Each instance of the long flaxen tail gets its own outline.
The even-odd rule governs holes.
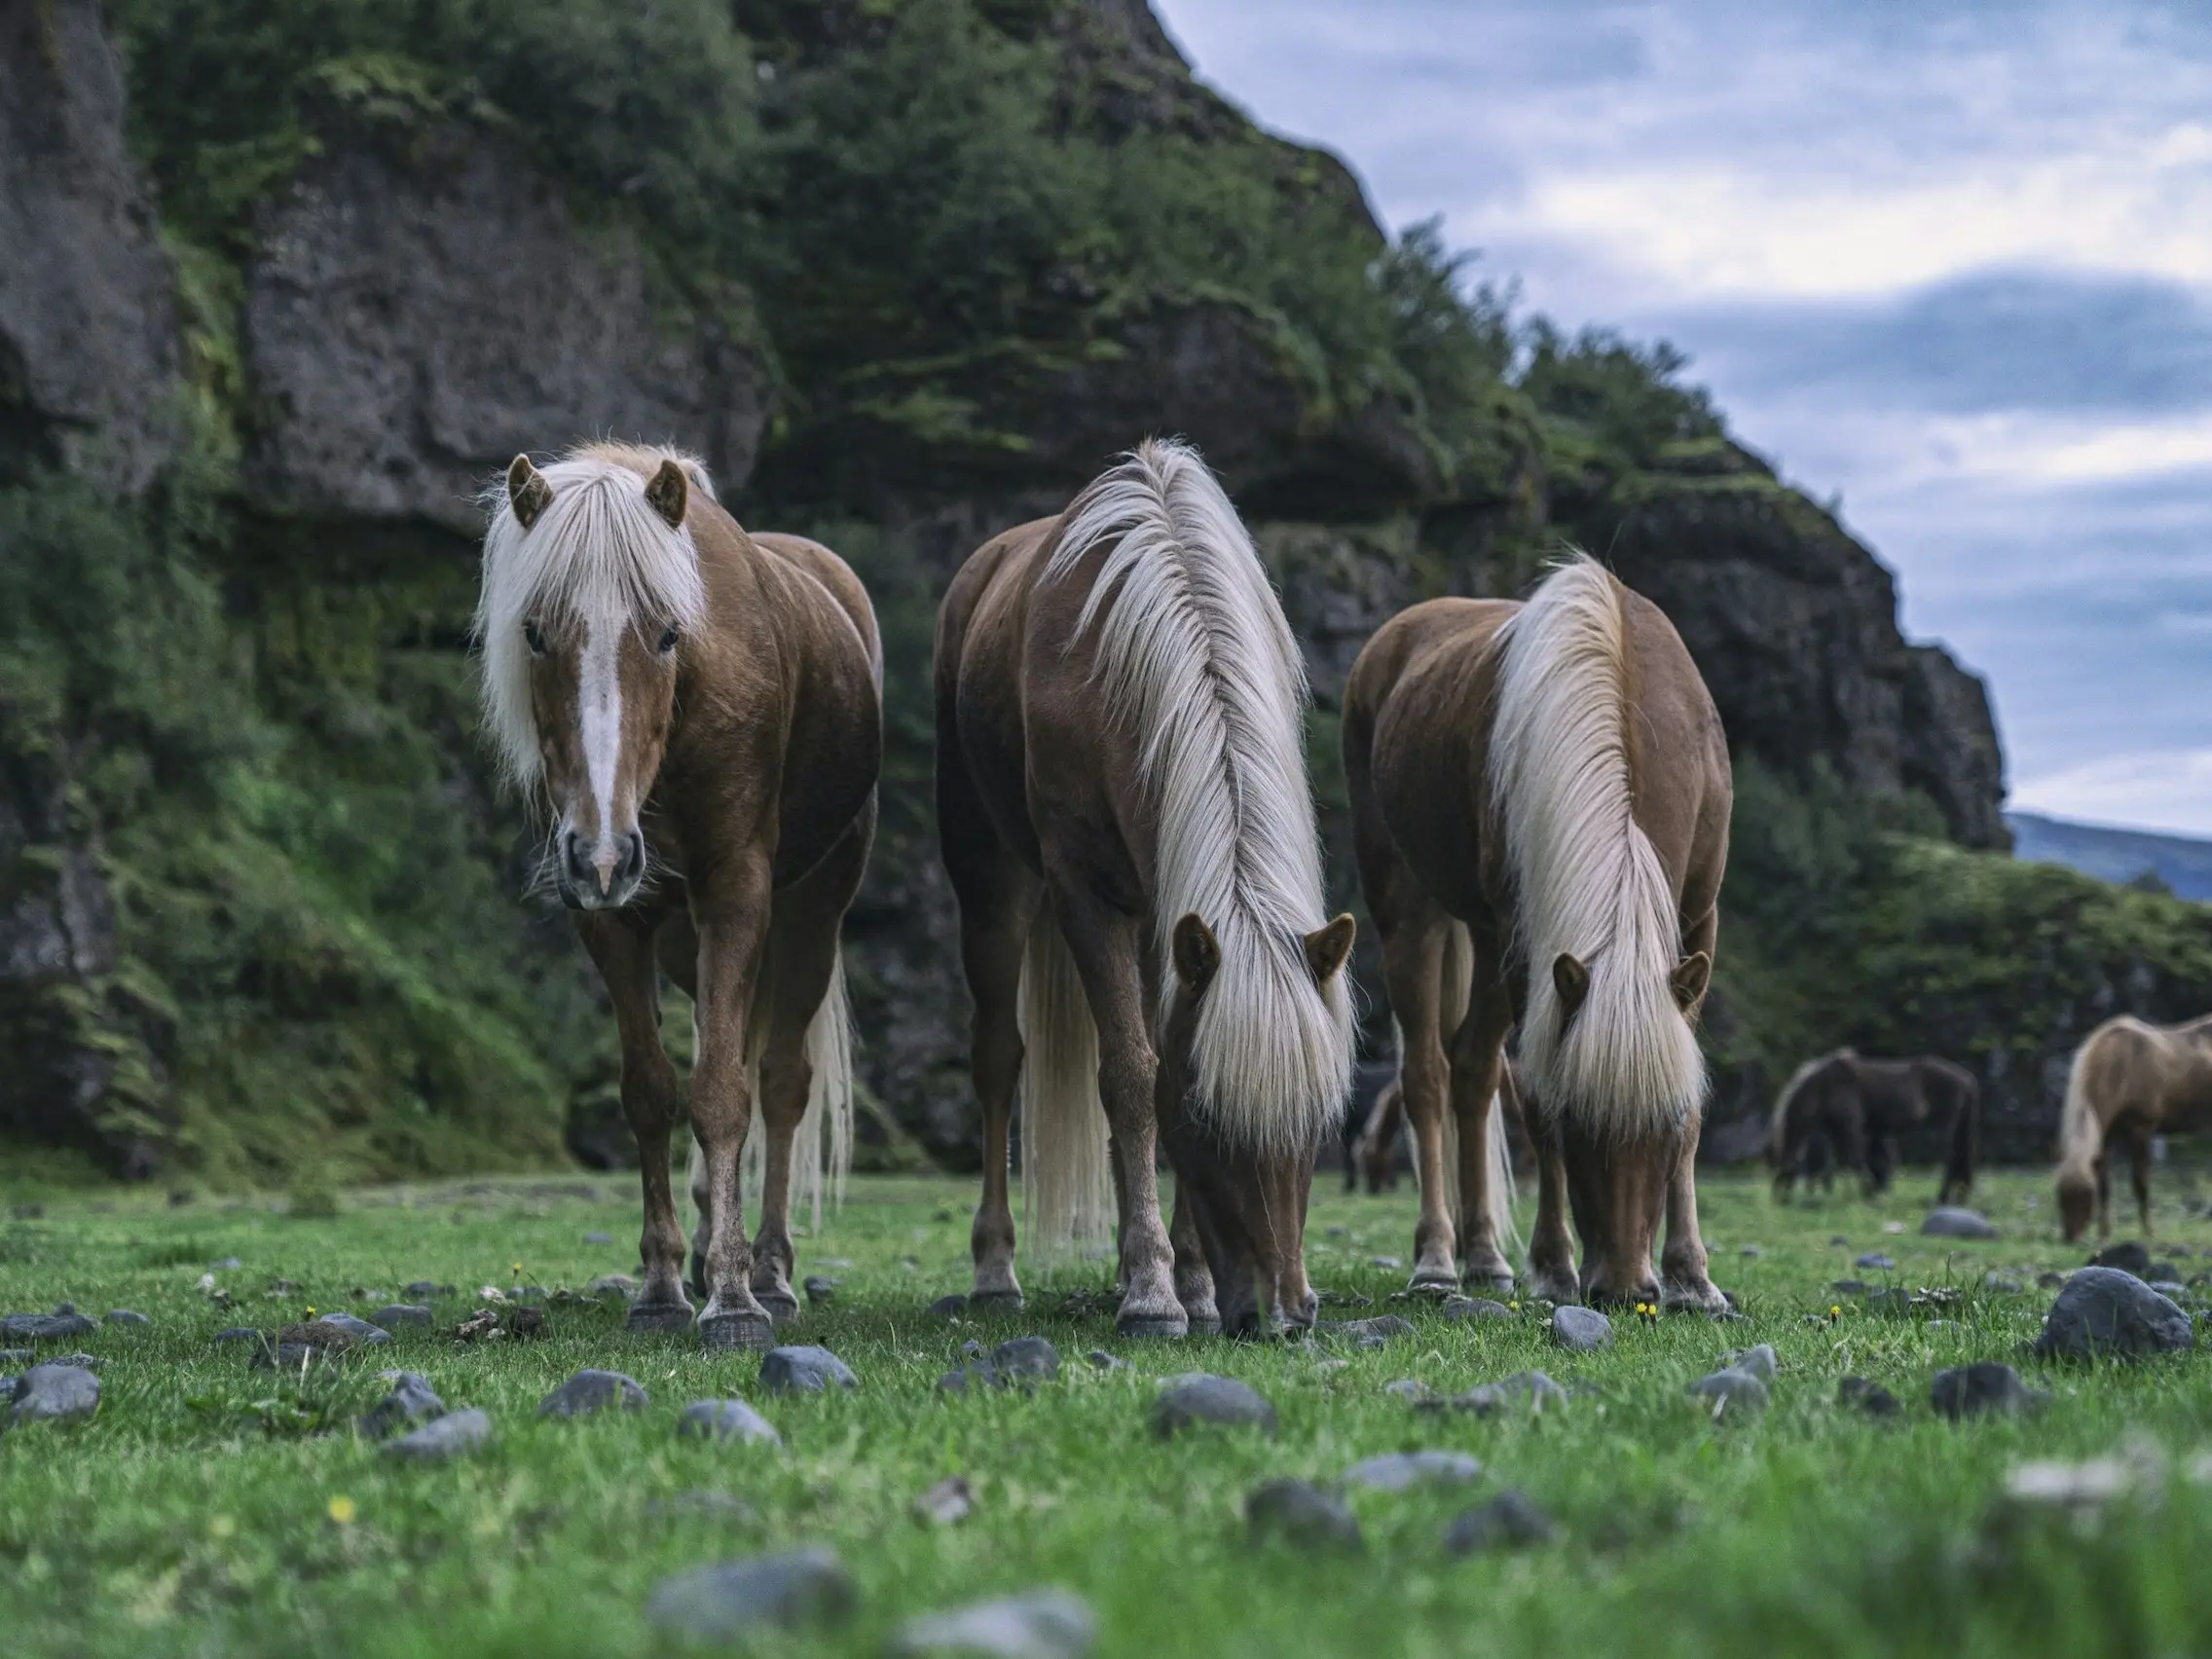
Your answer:
[[[1018,989],[1017,1015],[1024,1047],[1019,1088],[1022,1181],[1024,1206],[1023,1248],[1034,1255],[1053,1256],[1111,1242],[1117,1219],[1107,1123],[1098,1088],[1099,1043],[1077,965],[1049,904],[1039,904],[1025,944]]]
[[[1502,654],[1489,764],[1490,794],[1503,829],[1517,909],[1515,948],[1528,961],[1529,1001],[1521,1028],[1521,1055],[1538,1099],[1593,1133],[1623,1139],[1677,1128],[1701,1108],[1706,1079],[1703,1055],[1670,984],[1680,951],[1680,924],[1673,889],[1652,843],[1634,817],[1629,645],[1619,584],[1595,561],[1578,553],[1555,570],[1499,633]],[[1583,966],[1588,977],[1579,1010],[1563,1009],[1556,966],[1567,955]]]

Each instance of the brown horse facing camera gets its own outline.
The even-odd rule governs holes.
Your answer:
[[[656,964],[693,998],[697,1041],[690,1089],[700,1336],[708,1346],[770,1346],[774,1317],[796,1315],[789,1212],[794,1157],[819,1204],[824,1119],[839,1175],[849,1141],[852,1083],[838,933],[871,846],[881,742],[880,663],[874,620],[861,583],[830,550],[794,536],[750,535],[718,504],[703,467],[680,454],[605,444],[584,446],[540,470],[517,457],[487,531],[479,614],[488,722],[512,779],[554,815],[546,867],[608,988],[622,1042],[621,1097],[643,1159],[645,1283],[629,1316],[633,1329],[682,1328],[693,1318],[682,1282],[683,1242],[671,1189],[668,1143],[683,1107],[677,1076],[660,1043]],[[740,1205],[740,1167],[757,1095],[765,1130],[759,1234],[749,1245]]]
[[[1543,580],[1528,603],[1441,599],[1403,611],[1375,635],[1356,661],[1345,700],[1344,746],[1363,887],[1382,939],[1389,995],[1403,1034],[1402,1085],[1421,1183],[1413,1289],[1442,1292],[1460,1280],[1509,1284],[1510,1188],[1498,1093],[1502,1045],[1518,1023],[1520,1085],[1538,1151],[1540,1203],[1529,1259],[1535,1291],[1554,1300],[1721,1309],[1698,1232],[1694,1173],[1706,1075],[1693,1025],[1711,976],[1731,802],[1731,771],[1717,713],[1678,636],[1659,609],[1577,554]],[[1668,1226],[1663,1286],[1651,1259],[1662,1216]],[[1578,1274],[1566,1220],[1569,1206],[1586,1254]],[[1456,1168],[1447,1168],[1447,1111],[1456,1130]]]
[[[942,603],[937,639],[938,800],[943,858],[960,903],[963,963],[974,1000],[973,1067],[984,1126],[984,1185],[972,1235],[977,1301],[1019,1304],[1008,1183],[1010,1117],[1019,1089],[1028,1242],[1049,1249],[1106,1236],[1118,1210],[1122,1333],[1158,1336],[1311,1324],[1316,1300],[1304,1275],[1303,1224],[1317,1149],[1342,1109],[1352,1059],[1350,1009],[1341,971],[1353,940],[1351,918],[1324,915],[1319,840],[1303,756],[1304,676],[1293,639],[1243,525],[1198,455],[1178,442],[1147,442],[1082,492],[1063,514],[1003,533],[970,557]],[[1161,1219],[1155,1145],[1163,1145],[1177,1180],[1172,1238]]]
[[[2079,1046],[2072,1063],[2061,1118],[2061,1157],[2057,1171],[2057,1198],[2064,1238],[2077,1241],[2094,1218],[2101,1237],[2111,1234],[2110,1157],[2115,1148],[2125,1147],[2130,1154],[2133,1183],[2143,1233],[2151,1233],[2151,1142],[2155,1136],[2212,1127],[2212,1014],[2177,1026],[2158,1026],[2122,1014],[2101,1024]]]

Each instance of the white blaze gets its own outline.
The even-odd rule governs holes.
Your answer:
[[[595,620],[587,629],[579,665],[578,712],[581,741],[597,821],[594,863],[600,866],[604,878],[614,867],[614,800],[622,729],[619,649],[625,625]]]

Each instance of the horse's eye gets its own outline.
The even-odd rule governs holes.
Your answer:
[[[672,623],[667,626],[657,642],[656,650],[660,655],[665,656],[673,652],[679,641],[680,635],[679,627]]]
[[[533,655],[541,657],[545,655],[548,647],[544,634],[538,622],[534,618],[525,621],[523,627],[526,643]]]

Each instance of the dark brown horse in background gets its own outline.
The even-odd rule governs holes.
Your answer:
[[[1446,599],[1412,608],[1380,629],[1355,663],[1345,701],[1344,746],[1363,888],[1382,937],[1389,995],[1403,1034],[1402,1081],[1421,1182],[1413,1288],[1442,1291],[1460,1278],[1508,1283],[1509,1178],[1498,1095],[1503,1043],[1517,1025],[1526,1106],[1535,1126],[1541,1183],[1530,1265],[1537,1292],[1550,1298],[1721,1309],[1698,1232],[1693,1169],[1707,1079],[1693,1025],[1712,972],[1733,789],[1718,714],[1680,639],[1659,609],[1578,554],[1544,579],[1528,603]],[[1663,1287],[1651,1256],[1663,1217],[1667,1230]],[[1578,1273],[1566,1219],[1569,1206],[1586,1254]],[[1447,1167],[1447,1115],[1456,1129],[1456,1167]]]
[[[1772,1115],[1767,1154],[1776,1200],[1785,1202],[1801,1176],[1830,1180],[1834,1164],[1861,1170],[1868,1198],[1887,1191],[1897,1163],[1897,1134],[1924,1125],[1947,1128],[1947,1156],[1936,1201],[1945,1204],[1965,1201],[1973,1183],[1978,1144],[1979,1089],[1972,1073],[1948,1060],[1931,1056],[1890,1060],[1867,1059],[1846,1047],[1800,1065],[1778,1096]]]
[[[1179,442],[1147,442],[1082,492],[1063,514],[1004,533],[969,558],[942,604],[937,640],[938,799],[943,857],[960,903],[963,962],[975,1004],[973,1066],[984,1125],[984,1189],[972,1233],[977,1300],[1019,1303],[1008,1185],[1010,1118],[1020,1092],[1028,1237],[1048,1249],[1101,1234],[1118,1211],[1123,1333],[1151,1335],[1312,1323],[1316,1302],[1305,1276],[1302,1232],[1316,1152],[1341,1111],[1353,1059],[1349,999],[1341,971],[1353,940],[1351,917],[1326,918],[1317,826],[1304,762],[1305,678],[1294,641],[1249,536],[1202,461]],[[1177,1180],[1173,1234],[1161,1225],[1155,1147],[1163,1145]]]
[[[488,723],[513,780],[553,814],[548,871],[610,994],[622,1047],[621,1097],[643,1160],[645,1282],[628,1317],[637,1330],[689,1327],[693,1313],[682,1287],[683,1240],[670,1185],[670,1134],[684,1111],[679,1080],[659,1039],[659,972],[692,997],[698,1041],[690,1087],[702,1341],[709,1346],[770,1346],[773,1316],[795,1316],[789,1211],[793,1165],[820,1171],[825,1119],[837,1164],[849,1143],[852,1080],[838,938],[872,842],[881,744],[880,663],[874,620],[862,585],[832,552],[801,537],[749,535],[718,504],[705,471],[688,456],[616,445],[586,445],[540,470],[518,456],[488,527],[479,612]],[[748,1243],[740,1206],[740,1166],[757,1097],[765,1131],[759,1234]]]

